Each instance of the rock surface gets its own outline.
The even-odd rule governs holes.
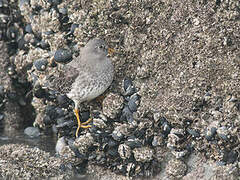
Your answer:
[[[12,179],[17,179],[21,178],[26,179],[32,179],[32,177],[39,179],[44,179],[54,177],[61,179],[65,179],[73,176],[73,172],[69,171],[63,171],[61,168],[61,159],[51,156],[47,153],[37,148],[33,148],[25,145],[10,144],[8,145],[4,145],[0,147],[0,166],[0,177],[4,178],[8,177]]]
[[[4,93],[4,97],[2,98],[2,102],[0,102],[2,104],[3,102],[4,111],[0,110],[3,115],[3,126],[5,133],[10,134],[24,126],[23,125],[24,120],[21,114],[21,110],[18,103],[14,100],[9,99],[7,96],[8,93],[16,93],[16,91],[13,86],[12,83],[11,79],[7,73],[7,69],[9,65],[9,59],[7,47],[6,43],[0,40],[0,84],[3,88]]]
[[[224,178],[234,178],[239,176],[239,160],[240,92],[240,68],[239,9],[240,3],[234,0],[226,1],[178,1],[170,0],[162,1],[150,0],[142,2],[121,0],[117,1],[100,0],[80,1],[73,0],[65,1],[19,1],[18,8],[15,0],[10,0],[8,8],[14,9],[13,16],[19,9],[26,25],[30,24],[32,29],[25,32],[17,22],[21,17],[9,18],[16,21],[4,24],[6,31],[3,35],[7,43],[14,42],[18,48],[13,48],[9,54],[15,66],[9,70],[12,79],[15,71],[20,78],[16,82],[22,82],[27,77],[33,87],[34,95],[42,99],[38,103],[34,96],[32,103],[38,115],[35,124],[44,129],[49,126],[56,126],[58,137],[64,137],[71,142],[74,136],[75,126],[71,107],[56,103],[57,93],[39,88],[47,83],[46,79],[53,74],[58,75],[62,66],[51,60],[56,50],[63,48],[70,49],[73,54],[73,58],[81,53],[80,47],[84,46],[88,40],[94,37],[100,37],[106,40],[110,46],[117,51],[112,58],[116,75],[113,83],[109,90],[110,95],[104,101],[104,112],[111,119],[101,118],[102,110],[94,104],[90,106],[98,111],[94,115],[93,127],[88,130],[82,130],[80,139],[90,133],[91,141],[80,144],[79,140],[77,145],[66,144],[67,158],[78,155],[76,148],[88,158],[89,166],[98,165],[113,172],[135,177],[141,176],[154,178],[173,176],[180,178],[186,178],[191,177],[191,169],[195,164],[187,164],[187,157],[195,152],[212,167],[217,166],[216,171],[211,169],[211,176],[207,176],[203,168],[196,168],[192,171],[199,172],[199,177]],[[149,159],[136,155],[136,149],[147,149],[151,154]],[[124,154],[119,155],[118,150],[119,144],[127,144],[128,153],[125,157],[123,148],[119,150]],[[118,94],[118,103],[114,104],[111,94]],[[26,92],[20,93],[23,99],[20,104],[24,105],[24,97],[30,90],[26,88]],[[33,67],[35,60],[44,59],[44,65],[37,63]],[[111,174],[111,179],[128,178]],[[87,120],[90,116],[82,114],[82,119]],[[103,173],[98,179],[109,178]],[[172,155],[179,159],[170,161]],[[160,174],[160,168],[165,172],[165,176]],[[10,80],[4,73],[3,78]]]

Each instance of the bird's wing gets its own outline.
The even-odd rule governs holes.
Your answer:
[[[63,94],[68,94],[66,93],[70,92],[72,85],[75,81],[77,77],[78,77],[80,72],[79,72],[78,68],[71,66],[70,67],[67,63],[60,71],[52,75],[48,78],[49,86],[49,88],[57,91]]]

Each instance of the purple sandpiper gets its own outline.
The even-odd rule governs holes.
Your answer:
[[[114,72],[114,68],[111,60],[107,57],[108,53],[112,53],[114,49],[108,48],[107,44],[102,39],[94,38],[87,43],[85,47],[81,49],[80,55],[69,63],[65,65],[63,69],[60,73],[58,77],[53,77],[50,83],[50,87],[58,91],[63,94],[66,94],[68,98],[72,99],[74,101],[75,105],[74,111],[78,122],[78,127],[76,131],[76,137],[78,137],[78,132],[80,128],[88,128],[92,126],[87,124],[92,120],[90,119],[82,124],[79,116],[79,107],[82,102],[89,101],[97,97],[103,93],[111,84],[113,80]]]

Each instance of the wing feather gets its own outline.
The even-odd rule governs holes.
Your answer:
[[[48,80],[49,84],[49,88],[57,91],[63,94],[66,94],[71,91],[72,84],[74,83],[76,79],[79,75],[80,72],[79,71],[77,68],[70,66],[67,64],[66,64],[63,69],[56,73],[50,76]]]

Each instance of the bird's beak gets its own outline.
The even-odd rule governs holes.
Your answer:
[[[115,50],[111,48],[108,48],[108,54],[111,55],[115,52]]]

